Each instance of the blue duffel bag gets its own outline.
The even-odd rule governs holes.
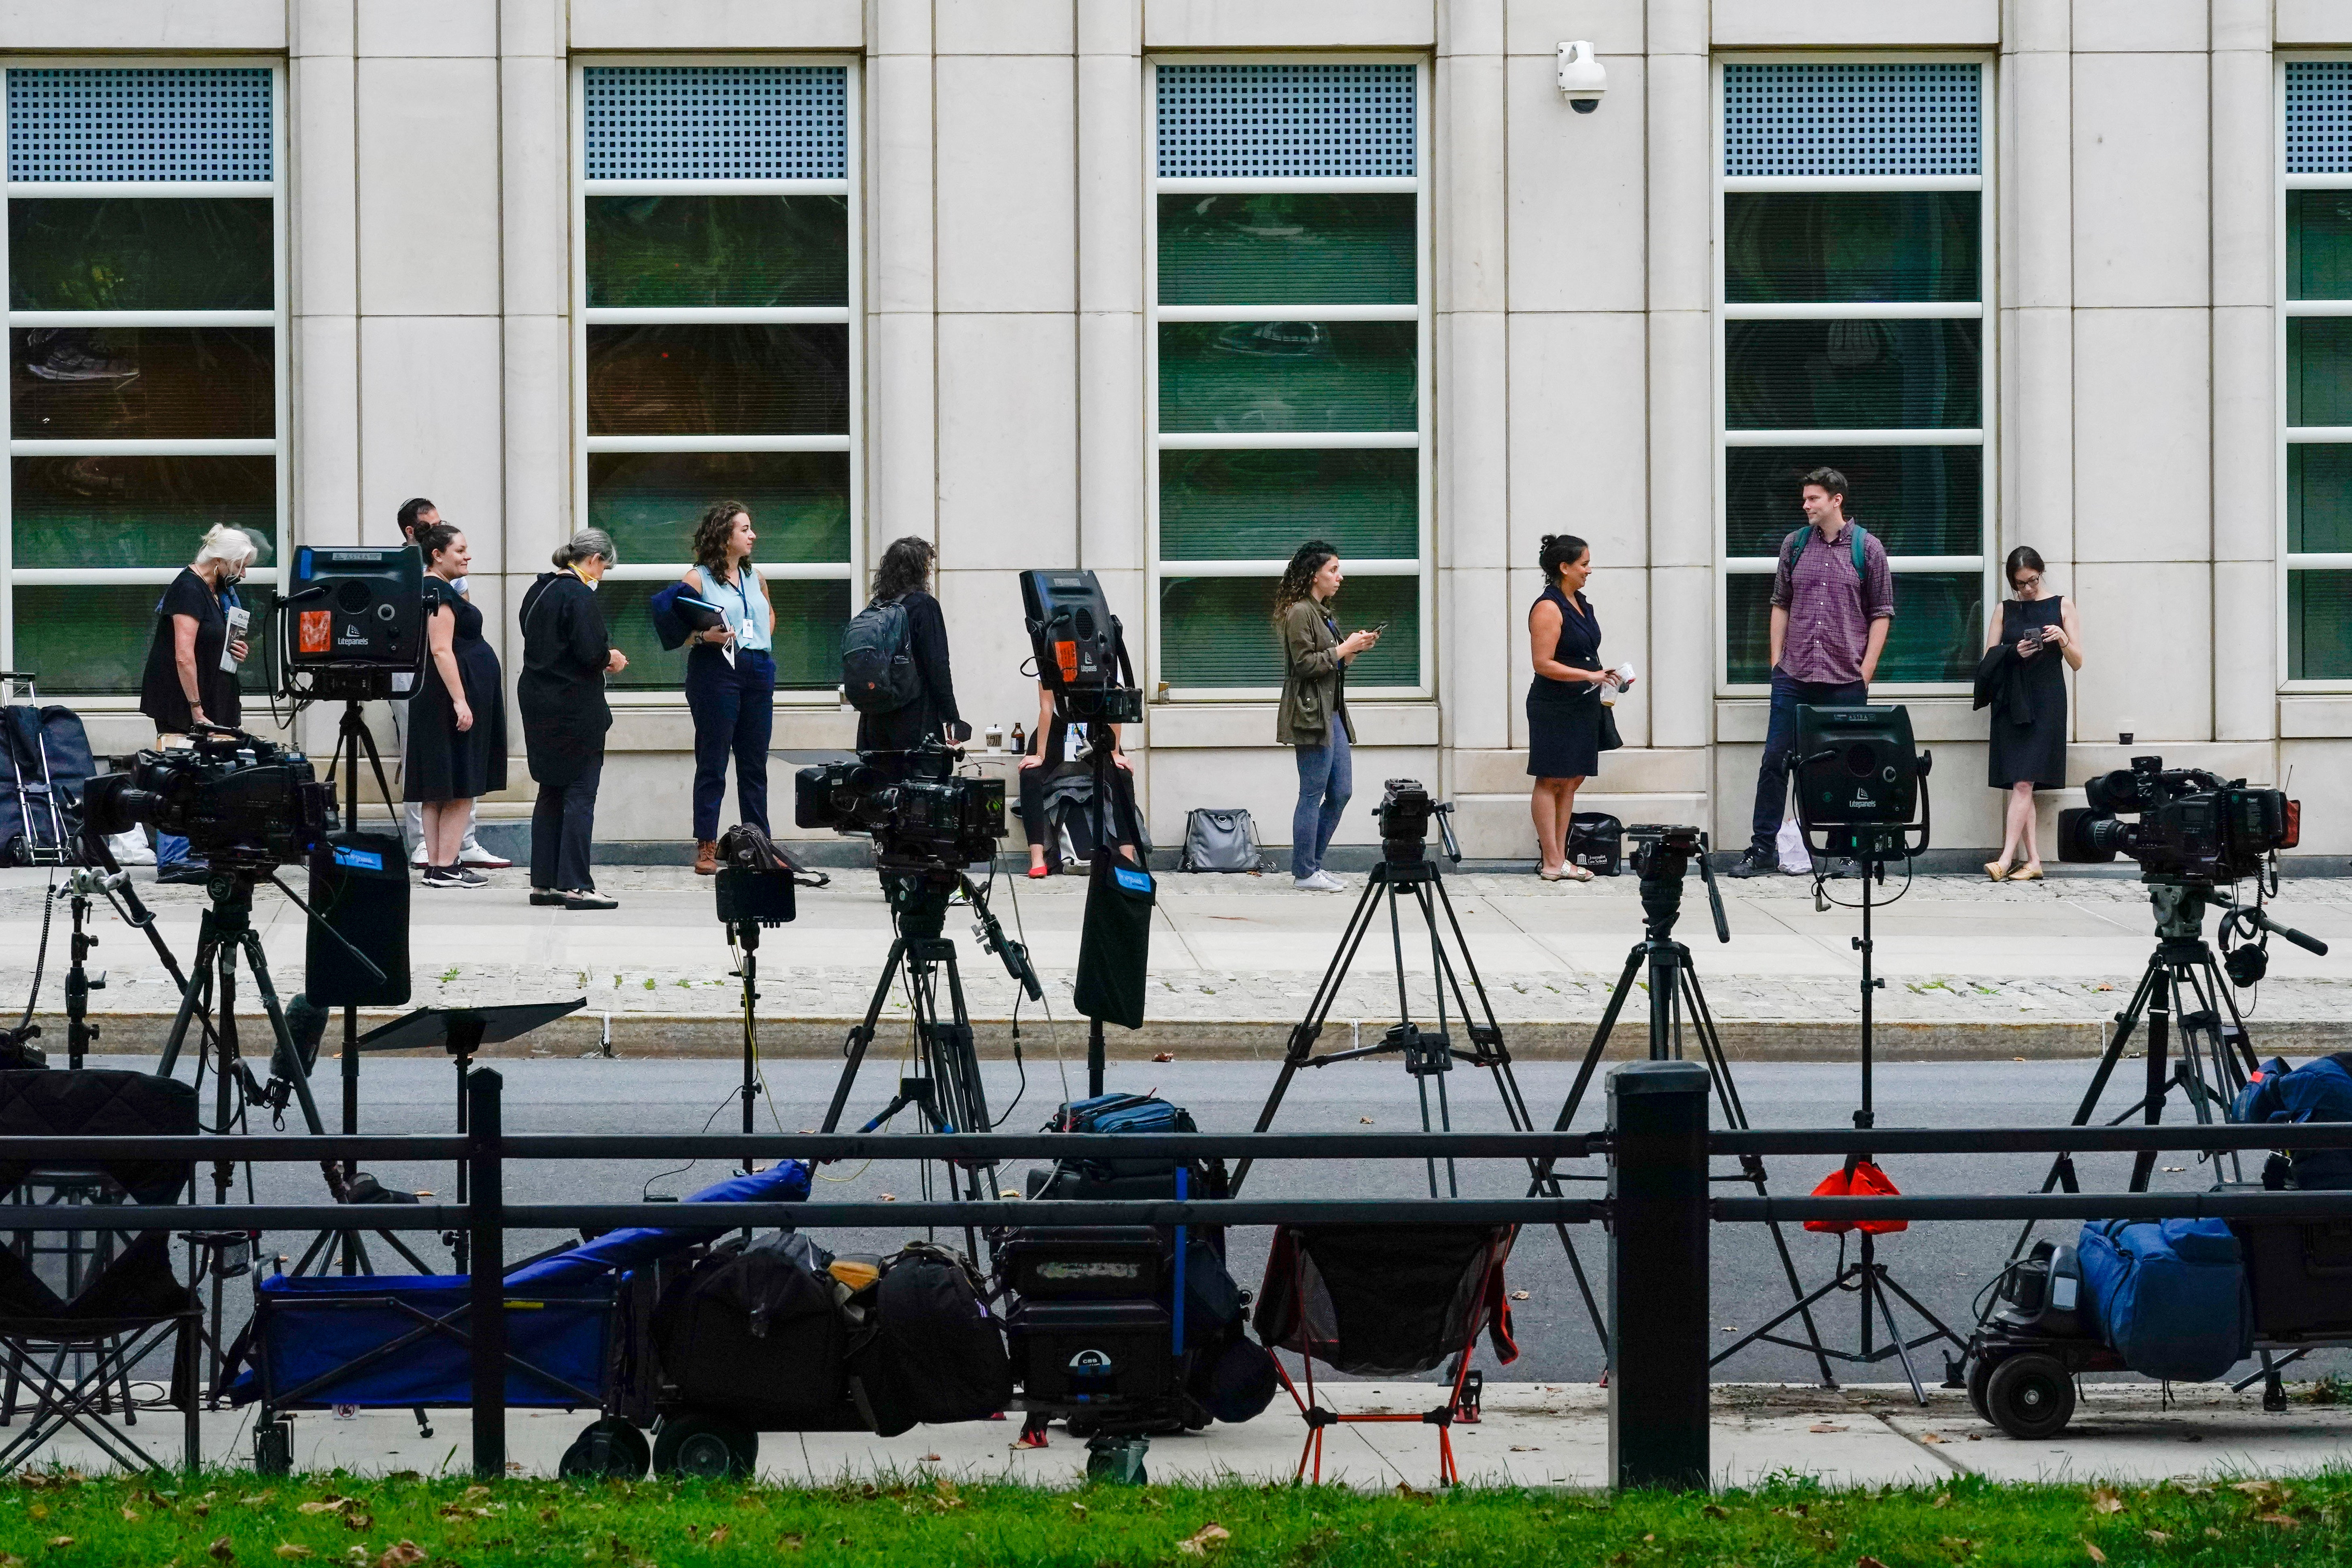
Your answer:
[[[2283,1058],[2273,1058],[2261,1064],[2232,1105],[2230,1121],[2250,1123],[2352,1122],[2352,1052],[2318,1058],[2292,1069]],[[2335,1149],[2295,1150],[2288,1156],[2295,1187],[2305,1190],[2352,1190],[2352,1151]]]
[[[2252,1351],[2253,1318],[2252,1300],[2238,1239],[2224,1221],[2173,1218],[2158,1222],[2114,1220],[2084,1224],[2077,1248],[2083,1279],[2100,1336],[2133,1370],[2148,1376],[2180,1381],[2216,1380]]]

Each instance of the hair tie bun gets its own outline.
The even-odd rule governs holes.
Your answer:
[[[1541,537],[1541,545],[1548,548],[1554,543],[1558,536],[1550,534],[1547,534]]]

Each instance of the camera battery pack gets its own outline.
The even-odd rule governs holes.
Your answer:
[[[1024,1302],[1152,1299],[1161,1295],[1166,1247],[1159,1231],[1144,1226],[1111,1227],[1038,1227],[1021,1230],[1008,1238],[1000,1253],[1000,1268],[1011,1289]]]

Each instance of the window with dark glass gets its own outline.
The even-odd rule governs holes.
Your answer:
[[[45,692],[100,697],[136,693],[162,592],[218,523],[246,530],[260,549],[242,595],[249,609],[261,609],[282,552],[287,453],[276,107],[279,79],[274,68],[212,65],[185,68],[9,68],[6,71],[8,183],[5,265],[8,460],[0,476],[6,516],[0,637],[7,668],[34,672]],[[243,679],[257,689],[266,661],[248,660]]]
[[[1334,609],[1349,628],[1388,626],[1381,641],[1350,667],[1349,690],[1426,690],[1429,336],[1418,67],[1365,61],[1352,64],[1162,64],[1156,68],[1151,320],[1154,387],[1150,493],[1154,544],[1157,679],[1177,696],[1270,691],[1282,684],[1282,654],[1270,613],[1280,572],[1298,544],[1319,536],[1340,549],[1348,579]]]
[[[2289,61],[2285,65],[2285,146],[2284,338],[2285,678],[2291,681],[2352,683],[2352,61]]]
[[[691,564],[694,528],[708,505],[732,499],[750,510],[759,537],[754,557],[772,599],[778,687],[820,693],[839,684],[839,635],[850,614],[859,562],[855,201],[850,163],[851,80],[845,66],[583,67],[581,423],[583,521],[611,531],[623,559],[602,587],[607,621],[631,661],[616,688],[674,691],[682,684],[685,653],[659,648],[643,605]]]
[[[1992,389],[1984,297],[1990,254],[1982,153],[1983,68],[1965,63],[1790,62],[1724,65],[1721,354],[1723,683],[1733,689],[1767,684],[1770,591],[1781,542],[1805,521],[1798,504],[1803,473],[1829,466],[1848,478],[1847,513],[1883,542],[1895,574],[1896,614],[1875,677],[1882,683],[1954,683],[1969,679],[1984,627],[1993,480],[1985,430]]]

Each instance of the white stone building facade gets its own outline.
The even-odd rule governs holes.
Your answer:
[[[1345,842],[1365,842],[1382,777],[1418,775],[1454,797],[1474,855],[1525,858],[1526,629],[1542,534],[1589,539],[1605,655],[1642,668],[1586,808],[1711,825],[1727,847],[1744,840],[1765,715],[1757,617],[1799,464],[1838,462],[1897,564],[1898,632],[1875,697],[1905,702],[1932,748],[1938,846],[1998,842],[1980,715],[1965,689],[2007,550],[2030,543],[2079,606],[2089,658],[2072,686],[2072,779],[2144,752],[2289,786],[2305,800],[2304,854],[2352,853],[2352,6],[2332,0],[0,0],[10,149],[11,524],[0,656],[88,714],[103,750],[142,739],[122,674],[155,592],[208,521],[241,521],[269,540],[273,571],[301,543],[394,542],[399,502],[425,494],[470,535],[474,594],[514,671],[514,605],[554,542],[593,521],[622,537],[625,570],[604,590],[639,665],[617,692],[599,838],[685,841],[691,724],[637,605],[678,569],[693,510],[724,492],[752,504],[781,612],[778,751],[835,751],[854,731],[824,675],[833,629],[882,543],[910,532],[936,540],[962,710],[977,725],[1034,718],[1015,574],[1075,563],[1102,574],[1153,698],[1134,750],[1156,837],[1171,843],[1190,805],[1249,805],[1270,843],[1286,838],[1295,774],[1274,733],[1265,581],[1298,537],[1330,532],[1351,563],[1344,616],[1392,623],[1381,663],[1350,683],[1361,752]],[[1555,79],[1567,40],[1590,40],[1608,76],[1598,110],[1576,113]],[[493,818],[528,811],[520,756]]]

